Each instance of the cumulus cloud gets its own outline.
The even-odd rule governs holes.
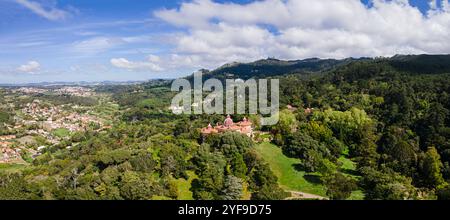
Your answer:
[[[40,70],[40,66],[42,65],[36,61],[30,61],[26,64],[22,65],[17,68],[17,70],[21,72],[33,74]]]
[[[154,13],[155,17],[186,31],[173,37],[175,48],[170,60],[183,61],[192,65],[210,68],[227,62],[238,61],[249,61],[261,58],[274,57],[285,59],[297,59],[313,57],[330,58],[337,58],[371,56],[391,56],[396,54],[443,53],[450,53],[450,9],[448,0],[440,0],[430,1],[430,10],[424,14],[417,8],[410,5],[407,0],[373,0],[370,8],[358,0],[288,0],[284,1],[274,0],[255,1],[247,4],[227,3],[220,3],[209,0],[195,0],[182,3],[179,8],[159,10]]]
[[[148,71],[159,72],[164,70],[159,65],[154,63],[155,62],[159,62],[159,58],[156,56],[152,55],[147,61],[140,61],[136,62],[130,61],[124,58],[114,58],[110,60],[110,63],[114,66],[118,68],[126,69],[132,71]]]
[[[63,20],[70,16],[70,12],[69,12],[65,10],[59,9],[53,6],[51,7],[45,7],[41,4],[35,1],[25,0],[15,0],[15,2],[30,10],[34,13],[44,18],[54,21]]]

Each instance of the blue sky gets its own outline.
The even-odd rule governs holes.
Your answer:
[[[353,0],[266,0],[262,1],[244,0],[225,1],[199,0],[192,1],[174,0],[76,0],[0,0],[0,83],[13,83],[55,81],[147,80],[153,78],[172,78],[186,75],[200,68],[215,68],[228,62],[245,62],[268,57],[275,57],[283,59],[299,59],[311,57],[336,58],[366,56],[386,56],[402,53],[448,53],[450,46],[445,42],[449,32],[448,1],[436,0],[436,8],[431,9],[428,0],[413,0],[408,3],[404,0],[383,1]]]

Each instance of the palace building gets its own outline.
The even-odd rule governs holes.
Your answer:
[[[224,120],[223,124],[219,124],[219,123],[215,126],[214,127],[210,124],[206,127],[201,130],[202,135],[206,136],[207,135],[220,133],[229,132],[227,131],[235,132],[239,132],[239,133],[247,135],[249,137],[253,137],[253,131],[252,124],[248,119],[244,117],[242,121],[235,123],[232,119],[230,115],[229,114],[225,120]]]

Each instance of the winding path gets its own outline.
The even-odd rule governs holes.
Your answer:
[[[287,200],[298,199],[313,199],[324,200],[328,200],[328,198],[321,196],[313,194],[306,193],[297,191],[286,191],[290,193],[291,193],[291,197],[288,197]]]

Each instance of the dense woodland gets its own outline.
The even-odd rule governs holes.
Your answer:
[[[282,109],[279,122],[276,126],[256,127],[270,135],[270,141],[280,147],[286,156],[300,159],[299,169],[319,175],[330,199],[347,199],[354,190],[363,190],[365,200],[441,199],[450,199],[450,56],[396,56],[392,58],[331,60],[311,60],[292,62],[279,61],[271,59],[250,64],[233,64],[208,73],[210,77],[226,78],[230,73],[246,79],[272,77],[280,79]],[[192,179],[190,190],[194,199],[215,199],[232,200],[237,199],[278,200],[290,196],[277,184],[277,178],[263,158],[254,149],[255,141],[236,133],[227,133],[202,139],[199,130],[209,122],[223,120],[224,115],[174,115],[167,109],[174,93],[170,91],[170,81],[137,85],[107,86],[95,88],[99,91],[112,94],[112,98],[120,107],[120,115],[110,130],[100,132],[90,131],[76,133],[68,140],[50,148],[42,155],[35,159],[29,167],[17,173],[0,173],[0,199],[179,199],[181,193],[176,181],[183,179]],[[342,169],[338,160],[343,157],[355,161],[357,168],[350,176],[348,171]],[[12,113],[5,109],[0,113],[0,125],[11,122]],[[312,113],[304,112],[306,108],[313,108]],[[237,121],[244,116],[236,114]],[[257,117],[252,116],[253,121],[257,124]],[[290,104],[294,109],[285,109]]]

